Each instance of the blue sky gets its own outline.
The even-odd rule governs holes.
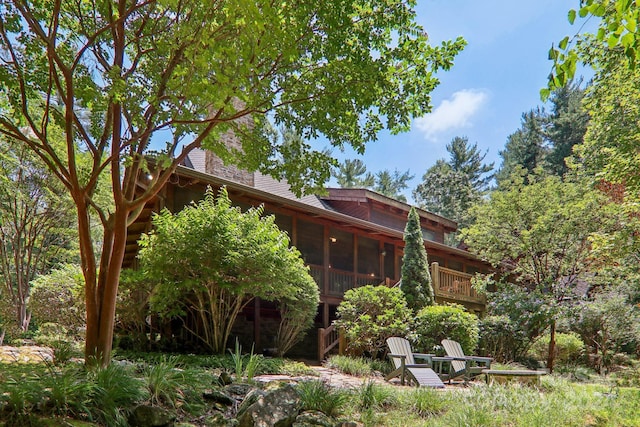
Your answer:
[[[414,121],[410,132],[398,135],[382,133],[378,141],[369,144],[364,156],[358,156],[351,151],[333,153],[339,158],[362,158],[371,173],[386,169],[404,171],[408,169],[415,175],[406,194],[411,199],[410,193],[421,180],[422,175],[438,159],[448,157],[445,146],[454,136],[465,136],[487,154],[485,161],[500,165],[499,151],[503,149],[508,135],[519,128],[522,113],[542,104],[538,92],[544,86],[552,65],[548,58],[548,49],[566,35],[576,34],[580,24],[570,25],[567,20],[568,10],[579,6],[579,0],[536,0],[527,2],[516,0],[418,0],[418,22],[425,28],[433,44],[460,36],[467,40],[467,47],[456,59],[453,69],[438,74],[441,83],[432,94],[433,112]]]

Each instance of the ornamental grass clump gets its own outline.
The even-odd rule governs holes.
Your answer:
[[[310,381],[304,381],[298,384],[297,390],[300,397],[303,410],[312,411],[319,411],[329,416],[334,417],[339,416],[348,402],[350,394],[346,390],[332,387],[320,380],[314,380]]]

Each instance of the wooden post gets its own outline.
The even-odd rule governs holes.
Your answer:
[[[434,291],[437,294],[440,288],[440,283],[439,266],[438,262],[433,262],[431,265],[431,274]]]
[[[344,355],[344,354],[346,350],[347,342],[345,334],[343,329],[341,327],[338,332],[339,336],[338,335],[339,341],[339,346],[338,344],[339,351],[339,355]]]
[[[324,328],[319,328],[318,331],[318,361],[321,363],[324,357],[324,332],[325,332]]]

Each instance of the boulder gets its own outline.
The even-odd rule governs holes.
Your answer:
[[[305,411],[297,416],[294,423],[293,423],[292,427],[334,427],[334,422],[325,414],[319,411]]]
[[[235,399],[227,394],[221,391],[217,390],[206,390],[203,394],[203,398],[206,400],[218,403],[229,406],[235,403]]]
[[[254,390],[250,392],[240,406],[237,416],[239,422],[238,427],[291,427],[296,419],[301,406],[298,393],[292,385],[283,383],[266,390]]]
[[[176,415],[166,409],[159,407],[144,405],[139,405],[131,413],[128,420],[131,427],[173,427],[176,419]]]
[[[215,414],[207,417],[204,421],[204,427],[234,427],[238,425],[237,420],[233,419],[228,419],[221,413],[215,413]]]

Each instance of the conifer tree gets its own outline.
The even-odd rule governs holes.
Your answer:
[[[433,305],[434,301],[434,292],[432,286],[427,257],[427,253],[425,249],[419,216],[416,209],[412,207],[409,213],[407,222],[404,233],[404,239],[405,245],[404,250],[403,263],[401,271],[402,281],[401,288],[406,298],[409,307],[416,311],[427,305]]]

